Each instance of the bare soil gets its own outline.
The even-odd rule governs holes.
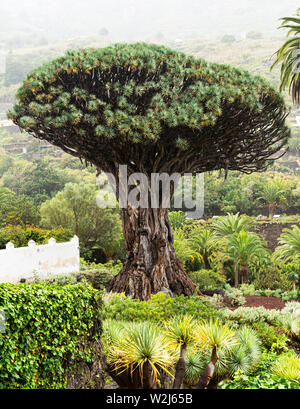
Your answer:
[[[284,300],[283,302],[281,298],[262,296],[253,295],[255,296],[245,296],[246,302],[243,306],[244,307],[258,307],[262,306],[267,309],[274,309],[279,310],[283,309],[286,303]],[[231,307],[230,309],[234,310],[234,309],[238,308],[238,306],[236,307]],[[298,301],[300,300],[295,300]]]

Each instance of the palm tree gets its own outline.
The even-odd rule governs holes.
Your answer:
[[[245,215],[241,215],[238,213],[234,214],[230,213],[227,213],[227,216],[221,216],[216,219],[214,219],[212,223],[212,227],[215,231],[217,236],[224,237],[237,233],[238,233],[242,230],[248,230],[250,226],[250,218]]]
[[[275,179],[268,181],[264,186],[260,198],[265,201],[268,205],[269,211],[269,218],[273,218],[275,213],[276,206],[285,201],[286,201],[286,196],[285,198],[284,194],[286,190],[286,183],[284,180],[280,179]]]
[[[284,229],[278,241],[280,245],[277,247],[276,251],[279,255],[287,260],[299,260],[300,258],[300,229],[299,227],[295,225],[292,229]]]
[[[276,59],[271,68],[280,63],[281,63],[281,78],[280,91],[283,91],[286,87],[292,95],[293,102],[299,104],[300,102],[300,97],[299,64],[300,35],[300,9],[298,9],[295,17],[285,17],[281,19],[282,21],[280,28],[288,28],[287,39],[280,49],[276,53]]]
[[[250,227],[250,220],[248,216],[243,215],[239,215],[239,213],[234,214],[228,213],[227,216],[223,216],[219,217],[214,221],[213,220],[212,226],[216,233],[216,235],[225,238],[231,235],[239,233],[242,230],[248,230]],[[234,258],[233,264],[234,262],[234,284],[236,288],[238,285],[238,265]]]
[[[174,238],[174,240],[173,245],[176,252],[176,253],[183,264],[185,264],[188,260],[192,261],[197,258],[200,262],[202,260],[202,256],[192,247],[192,241],[188,238],[186,236],[183,230],[181,229],[175,229],[173,234]]]
[[[238,265],[240,269],[241,279],[242,277],[242,283],[248,283],[248,275],[249,265],[252,260],[266,256],[267,251],[264,247],[265,242],[256,234],[242,230],[239,233],[228,236],[227,254],[235,260],[236,265]]]
[[[199,254],[200,254],[203,261],[206,269],[210,269],[210,264],[220,245],[219,238],[214,231],[210,229],[201,227],[197,227],[190,232],[189,239],[191,243],[192,248]]]

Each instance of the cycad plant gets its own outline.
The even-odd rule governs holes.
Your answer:
[[[184,264],[188,261],[193,261],[196,259],[200,261],[202,261],[202,257],[200,253],[195,250],[192,246],[192,241],[188,238],[186,236],[183,230],[181,229],[175,229],[174,232],[174,240],[173,245],[176,252],[176,253],[183,264]]]
[[[281,63],[281,77],[280,92],[287,88],[292,96],[293,102],[299,104],[300,102],[300,92],[299,69],[300,29],[300,9],[298,9],[295,17],[285,17],[281,19],[282,21],[280,28],[290,29],[287,34],[287,39],[280,49],[276,52],[276,59],[271,68],[280,63]]]
[[[285,192],[286,190],[286,182],[282,179],[273,179],[269,181],[264,185],[262,190],[260,199],[267,203],[269,211],[269,218],[273,218],[275,213],[276,207],[277,206],[278,206],[282,203],[286,202]]]
[[[250,219],[248,216],[244,215],[228,213],[227,216],[221,216],[213,220],[212,227],[215,231],[218,236],[225,237],[233,234],[238,233],[242,230],[248,230],[250,226]]]

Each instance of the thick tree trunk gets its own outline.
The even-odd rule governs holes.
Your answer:
[[[177,295],[183,294],[189,296],[194,293],[196,286],[188,276],[185,271],[183,265],[176,254],[173,245],[173,236],[168,217],[168,210],[159,208],[157,209],[145,208],[133,209],[129,207],[126,209],[122,209],[122,218],[125,243],[128,253],[127,258],[120,273],[110,281],[107,287],[107,291],[119,292],[123,292],[127,295],[144,300],[149,300],[151,293],[156,293],[162,290],[168,290]]]

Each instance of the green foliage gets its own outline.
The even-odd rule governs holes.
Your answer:
[[[0,188],[0,228],[8,224],[38,224],[39,220],[39,215],[38,208],[35,206],[30,198],[25,196],[18,196],[13,192],[6,188]]]
[[[237,288],[231,287],[231,286],[227,284],[225,287],[224,301],[228,302],[231,306],[239,306],[245,304],[246,300],[244,296],[243,295],[242,291]]]
[[[7,116],[29,133],[44,138],[76,155],[75,151],[90,162],[95,155],[101,164],[112,165],[107,151],[118,152],[117,163],[130,163],[139,162],[141,148],[147,158],[156,160],[157,170],[177,154],[194,152],[201,153],[193,157],[193,161],[182,162],[182,169],[193,162],[193,170],[201,168],[207,156],[198,140],[204,136],[218,144],[221,132],[218,122],[223,114],[223,106],[233,107],[227,110],[226,123],[232,114],[238,128],[244,131],[245,127],[255,125],[258,132],[252,134],[251,152],[255,137],[261,146],[253,161],[253,155],[243,155],[244,160],[235,163],[235,155],[226,158],[229,162],[234,161],[234,168],[262,168],[267,164],[265,159],[280,147],[271,146],[269,139],[280,139],[284,145],[290,133],[284,124],[285,106],[282,97],[261,78],[251,76],[248,72],[207,62],[162,46],[142,43],[130,44],[122,43],[99,49],[70,50],[63,56],[43,65],[26,76],[17,94],[17,102]],[[152,157],[149,149],[154,144],[158,144],[160,148],[167,144],[175,149],[167,149],[162,162],[157,156]],[[153,160],[145,160],[142,165],[149,174],[153,171]],[[268,125],[268,134],[259,135],[266,121]],[[217,162],[216,168],[228,167],[223,160]],[[228,137],[229,142],[240,133],[235,130]],[[138,152],[138,156],[133,158],[133,152]],[[241,107],[246,108],[242,116]]]
[[[293,284],[288,280],[287,276],[284,272],[280,267],[270,265],[260,269],[256,272],[253,283],[254,287],[260,289],[267,289],[274,290],[281,289],[286,291],[291,289]]]
[[[68,286],[64,287],[35,284],[22,284],[18,285],[6,284],[0,284],[0,309],[4,311],[6,320],[5,333],[0,334],[0,383],[2,388],[65,388],[65,371],[71,368],[77,360],[89,363],[93,360],[93,350],[87,342],[91,339],[99,339],[101,332],[100,322],[101,316],[101,301],[99,292],[90,288],[79,286]]]
[[[259,337],[263,346],[264,347],[269,350],[273,347],[275,346],[277,351],[280,350],[285,350],[288,339],[284,334],[280,334],[274,327],[270,325],[265,322],[256,322],[252,324],[252,325]]]
[[[234,376],[233,380],[225,381],[220,384],[221,389],[300,389],[300,383],[298,382],[291,381],[286,378],[277,376],[270,373],[270,370],[275,361],[278,359],[276,353],[272,352],[265,352],[262,354],[262,358],[257,370],[254,374],[250,375],[246,375],[243,371],[237,371]]]
[[[300,388],[300,359],[293,350],[288,354],[281,354],[275,362],[271,368],[272,373],[277,376],[281,378],[287,379],[287,380],[299,383],[299,390]]]
[[[202,319],[216,316],[217,312],[207,304],[203,298],[196,296],[186,297],[182,295],[172,298],[166,294],[160,293],[151,296],[150,301],[143,301],[132,299],[121,294],[113,293],[108,293],[104,298],[104,315],[106,319],[111,319],[123,321],[140,321],[147,320],[155,322],[161,322],[172,318],[177,315],[187,314],[192,316],[196,319]]]
[[[226,280],[226,279],[222,273],[211,270],[202,269],[198,271],[193,271],[189,272],[189,276],[195,284],[197,284],[199,288],[208,289],[216,289],[220,287]]]
[[[96,185],[89,184],[82,182],[78,184],[69,183],[65,186],[64,190],[60,192],[52,199],[42,204],[41,209],[41,225],[45,227],[55,226],[56,227],[61,226],[70,230],[79,237],[80,245],[87,250],[98,247],[103,249],[108,259],[117,254],[122,245],[121,222],[118,208],[102,208],[98,206],[97,199],[103,199],[106,194],[110,204],[112,200],[111,196],[106,192],[99,191]]]
[[[44,201],[63,188],[67,181],[68,181],[64,175],[56,169],[44,159],[36,159],[31,163],[24,160],[14,164],[15,165],[3,174],[3,186],[8,188],[17,194],[30,196],[36,205],[40,205]]]
[[[51,237],[55,238],[57,242],[64,242],[70,240],[74,235],[68,230],[61,227],[54,229],[49,230],[40,228],[41,227],[27,225],[27,226],[12,225],[8,225],[0,230],[0,248],[5,248],[5,245],[9,242],[14,243],[15,247],[25,247],[28,245],[28,241],[32,240],[39,244],[46,244]]]

